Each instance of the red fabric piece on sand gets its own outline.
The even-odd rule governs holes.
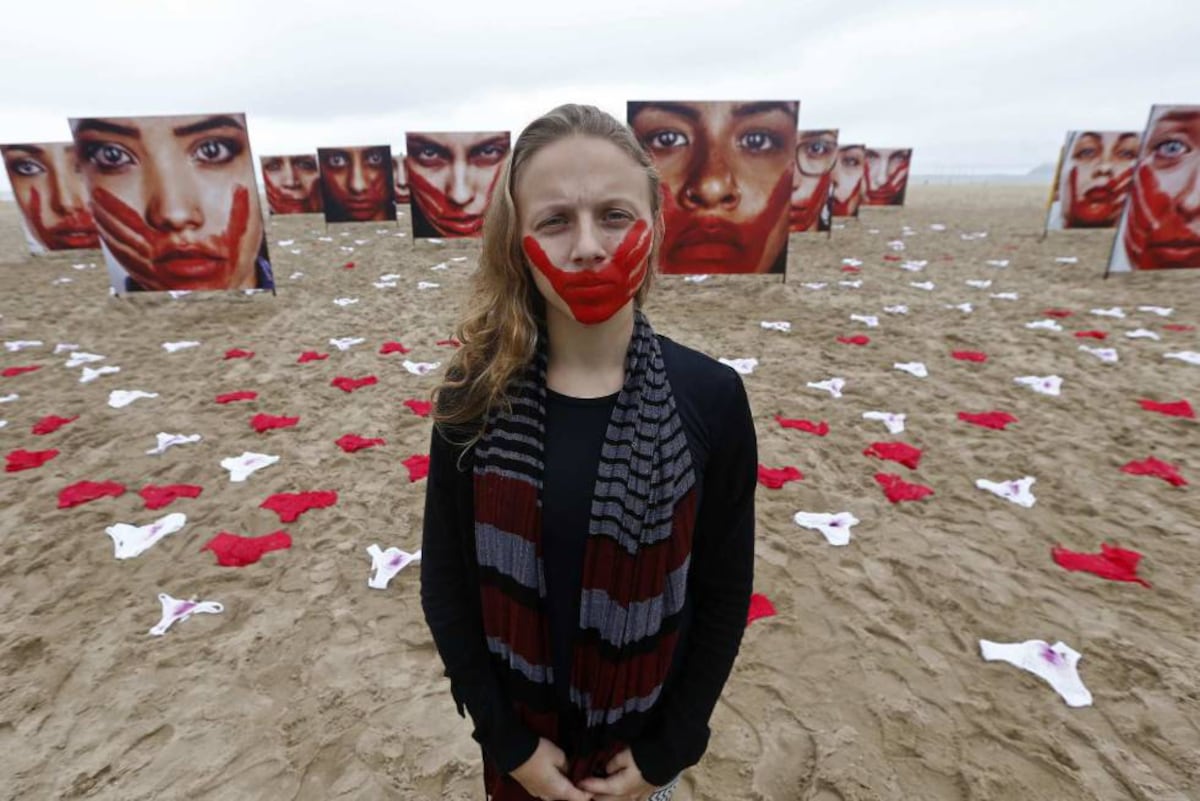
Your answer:
[[[169,505],[178,498],[198,498],[202,491],[202,487],[197,485],[181,484],[171,485],[147,485],[140,490],[139,495],[145,500],[145,508],[149,510],[161,509]]]
[[[861,268],[851,265],[844,265],[840,268],[842,272],[847,273],[856,274],[861,272]]]
[[[36,422],[32,428],[33,435],[43,435],[51,433],[72,422],[80,418],[78,415],[70,418],[64,418],[53,415],[49,415]]]
[[[819,423],[815,423],[806,419],[791,419],[776,415],[775,419],[781,427],[785,428],[796,429],[819,436],[826,436],[830,430],[827,422],[823,421]]]
[[[1175,332],[1188,332],[1195,331],[1196,327],[1192,325],[1182,324],[1164,324],[1163,329]]]
[[[899,475],[893,474],[878,473],[873,476],[883,489],[889,501],[895,504],[902,501],[919,500],[934,493],[931,488],[918,484],[905,482]]]
[[[429,468],[429,461],[430,457],[427,455],[413,455],[402,461],[402,464],[408,469],[410,482],[414,482],[427,476]]]
[[[393,353],[407,354],[412,351],[399,342],[385,342],[381,347],[379,353],[382,355]]]
[[[16,449],[6,455],[6,472],[16,472],[41,466],[61,453],[56,449],[52,449],[40,451],[27,451],[23,449]]]
[[[346,452],[351,453],[363,449],[386,444],[385,440],[381,438],[364,438],[355,434],[345,434],[334,442]]]
[[[41,365],[32,365],[28,366],[17,366],[4,369],[0,374],[6,377],[14,377],[26,373],[32,372],[41,369]]]
[[[224,360],[228,360],[238,358],[251,358],[254,356],[254,352],[245,350],[239,348],[235,348],[227,351],[224,356]]]
[[[211,550],[217,557],[217,562],[220,566],[240,567],[255,563],[267,552],[284,549],[290,549],[293,541],[288,533],[283,530],[257,537],[245,537],[221,531],[204,545],[201,550]]]
[[[1179,473],[1177,466],[1157,459],[1152,456],[1142,461],[1132,461],[1122,466],[1121,471],[1134,475],[1145,475],[1160,478],[1175,486],[1184,486],[1188,484],[1187,480]]]
[[[1157,402],[1150,400],[1143,399],[1138,401],[1143,409],[1163,414],[1169,416],[1176,416],[1194,419],[1195,415],[1194,411],[1190,404],[1187,400],[1182,400],[1175,402]]]
[[[354,269],[355,267],[356,266],[354,262],[347,262],[343,265],[343,269]]]
[[[278,493],[270,496],[260,504],[260,508],[274,511],[279,515],[281,522],[287,523],[294,522],[302,513],[315,508],[326,508],[335,504],[338,499],[337,491],[307,491],[296,493]]]
[[[1003,431],[1007,425],[1019,421],[1016,417],[1006,412],[997,411],[978,413],[958,412],[958,419],[979,426]]]
[[[902,260],[901,256],[894,254],[886,254],[882,257],[884,261],[893,262],[898,262]]]
[[[988,357],[985,353],[977,351],[953,351],[951,355],[954,359],[962,361],[968,361],[980,363],[986,362]]]
[[[432,408],[432,402],[413,399],[403,401],[403,405],[409,408],[415,414],[421,417],[428,417]]]
[[[1044,311],[1043,314],[1049,317],[1063,319],[1072,316],[1075,312],[1064,309],[1052,308]]]
[[[331,385],[339,388],[348,393],[365,386],[373,385],[378,383],[377,377],[373,375],[369,375],[362,378],[356,379],[343,376],[337,376],[331,381]]]
[[[862,346],[869,344],[870,338],[864,335],[856,335],[847,337],[841,336],[837,337],[838,343]]]
[[[299,421],[299,417],[291,417],[270,415],[261,413],[256,415],[251,419],[250,424],[258,433],[263,433],[268,430],[291,427],[296,425]]]
[[[760,484],[772,489],[778,489],[790,481],[802,480],[804,476],[798,469],[792,466],[787,466],[780,468],[771,468],[758,464],[758,480]]]
[[[329,354],[315,351],[305,351],[298,358],[297,363],[301,364],[313,361],[319,361],[328,359]]]
[[[864,455],[897,462],[911,469],[916,469],[921,458],[922,450],[902,442],[875,442],[863,451]]]
[[[58,509],[68,508],[98,499],[102,497],[119,497],[126,492],[126,486],[114,481],[96,482],[84,480],[68,486],[61,490],[58,496]]]
[[[752,593],[748,612],[746,625],[748,626],[757,619],[776,615],[776,610],[771,601],[764,595],[757,593]]]
[[[438,346],[447,346],[456,348],[461,347],[461,342],[454,338],[450,338],[448,339],[440,340],[435,343]]]
[[[216,396],[215,403],[224,404],[240,401],[257,399],[258,395],[256,391],[233,391],[235,392],[226,393]]]
[[[1073,333],[1076,338],[1089,338],[1101,340],[1105,340],[1107,337],[1107,333],[1099,330],[1086,330]]]
[[[1096,554],[1074,552],[1060,546],[1052,547],[1052,558],[1059,566],[1072,571],[1086,571],[1106,579],[1115,581],[1136,582],[1146,587],[1151,587],[1150,583],[1137,575],[1137,568],[1143,554],[1102,543],[1100,553]]]

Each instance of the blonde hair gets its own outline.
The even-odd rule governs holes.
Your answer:
[[[435,425],[473,428],[467,447],[479,439],[488,411],[508,402],[507,387],[516,374],[532,361],[536,350],[539,323],[544,322],[545,304],[530,275],[522,247],[520,222],[513,191],[524,165],[542,148],[569,136],[591,136],[611,142],[630,156],[646,173],[655,233],[646,276],[633,299],[639,309],[650,287],[662,232],[660,178],[648,154],[628,127],[604,111],[589,105],[568,104],[557,107],[533,122],[522,131],[502,169],[485,218],[480,264],[473,277],[465,312],[455,331],[461,345],[450,361],[444,380],[433,391]]]

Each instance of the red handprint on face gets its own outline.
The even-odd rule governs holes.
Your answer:
[[[186,231],[163,231],[148,224],[138,212],[103,187],[92,191],[93,208],[97,225],[109,250],[137,283],[149,290],[250,288],[254,280],[253,270],[249,272],[250,283],[247,287],[235,286],[242,241],[248,228],[250,206],[248,188],[238,184],[234,189],[227,226],[222,233],[198,238]]]

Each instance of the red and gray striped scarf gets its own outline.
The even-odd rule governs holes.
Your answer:
[[[573,647],[569,680],[575,748],[568,755],[568,777],[575,783],[591,775],[604,775],[605,764],[637,735],[660,695],[672,662],[686,590],[696,507],[695,478],[686,436],[668,383],[658,339],[643,314],[636,310],[633,335],[627,352],[625,378],[606,431],[593,498],[583,564],[579,626]],[[519,718],[537,735],[557,742],[559,732],[543,564],[541,506],[547,352],[544,329],[532,365],[510,388],[511,409],[492,412],[475,453],[474,480],[475,549],[480,570],[483,625],[490,654]],[[494,801],[526,801],[531,798],[518,783],[485,760],[485,786]]]

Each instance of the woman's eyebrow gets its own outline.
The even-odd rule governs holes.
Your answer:
[[[794,118],[798,115],[794,104],[786,101],[762,101],[735,105],[733,112],[733,117],[745,117],[773,111],[778,111]]]
[[[227,115],[217,115],[186,125],[173,128],[174,136],[188,136],[220,128],[235,128],[244,132],[244,126],[234,117]]]
[[[79,119],[74,128],[75,135],[91,131],[135,138],[140,138],[140,130],[134,127],[122,125],[97,118]]]

